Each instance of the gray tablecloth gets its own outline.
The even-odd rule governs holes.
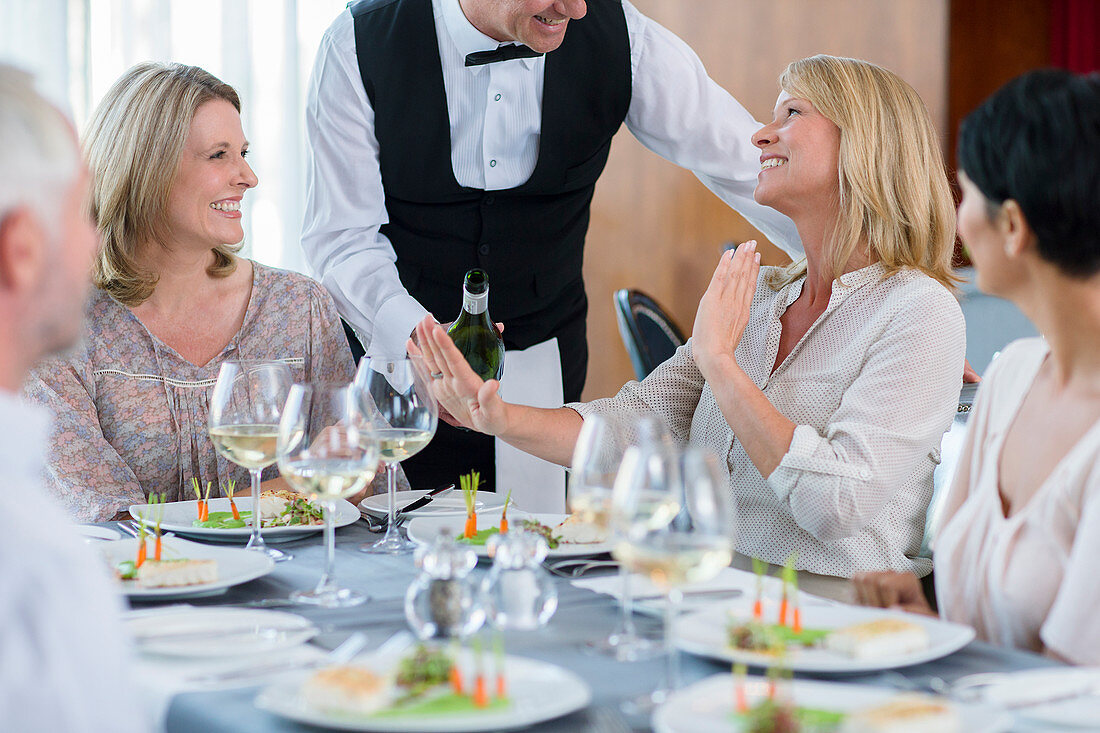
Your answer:
[[[649,729],[647,720],[623,718],[618,709],[622,700],[654,689],[663,680],[664,664],[661,658],[623,664],[587,649],[585,642],[607,636],[620,618],[618,606],[608,597],[572,587],[566,580],[558,580],[559,607],[545,631],[511,635],[506,640],[508,653],[540,659],[568,668],[583,677],[594,691],[590,708],[535,727],[531,731],[617,731]],[[362,630],[369,634],[371,649],[405,626],[403,596],[415,572],[411,556],[381,556],[359,553],[356,547],[379,536],[368,532],[362,521],[337,531],[337,577],[340,583],[368,594],[371,600],[357,608],[328,610],[299,606],[292,610],[329,630],[314,642],[325,649],[336,646],[353,631]],[[314,729],[279,718],[252,706],[258,687],[182,694],[173,699],[168,718],[168,731],[246,733],[265,731],[309,731]],[[1003,649],[975,641],[955,654],[934,662],[887,673],[844,676],[846,681],[900,688],[938,678],[948,682],[975,672],[1019,670],[1054,665],[1053,661],[1034,654]],[[320,574],[325,552],[319,536],[279,545],[295,555],[292,561],[280,563],[272,574],[229,590],[225,595],[191,601],[198,607],[286,596],[293,590],[313,588]],[[683,684],[726,670],[726,665],[682,654]],[[641,628],[657,631],[655,619],[639,618]],[[147,608],[156,604],[135,603],[134,608]],[[484,562],[475,572],[485,572]]]

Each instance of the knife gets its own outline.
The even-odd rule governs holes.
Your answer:
[[[436,497],[452,490],[456,487],[453,482],[452,484],[441,486],[430,491],[423,496],[396,510],[395,516],[403,514],[423,508],[433,501]]]

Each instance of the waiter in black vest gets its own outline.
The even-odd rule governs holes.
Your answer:
[[[444,323],[460,312],[462,275],[474,266],[490,272],[490,314],[503,324],[508,357],[502,388],[513,402],[531,389],[532,403],[579,400],[587,369],[586,299],[582,274],[583,250],[594,186],[605,165],[613,135],[623,123],[649,149],[694,172],[709,188],[792,254],[801,251],[796,232],[789,219],[751,200],[761,164],[749,137],[759,126],[742,106],[708,77],[699,59],[684,42],[623,0],[361,0],[342,13],[324,34],[311,79],[307,109],[309,152],[303,246],[309,261],[370,354],[402,353],[414,326],[428,312]],[[428,487],[455,480],[458,474],[476,468],[492,482],[495,449],[491,438],[441,425],[431,446],[402,464],[413,486]],[[556,360],[553,380],[525,378],[524,370],[538,373],[539,359]],[[541,394],[549,380],[561,395]]]

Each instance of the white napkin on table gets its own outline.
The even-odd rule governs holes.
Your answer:
[[[751,605],[755,598],[756,576],[752,573],[732,568],[724,568],[718,575],[709,580],[684,586],[685,597],[683,605],[685,609],[719,603],[727,604],[734,603]],[[573,580],[572,586],[611,596],[621,601],[622,593],[622,581],[619,574]],[[663,592],[645,576],[633,573],[630,578],[630,591],[635,598],[658,595]],[[777,577],[765,577],[763,589],[765,602],[777,602],[781,592],[781,582]],[[833,605],[832,601],[800,591],[800,602],[805,605]],[[720,595],[708,596],[690,596],[693,591],[727,591],[741,590],[741,595],[734,598]],[[641,610],[651,611],[655,608],[652,600],[640,602]]]
[[[218,657],[184,657],[142,653],[135,649],[136,664],[133,677],[136,681],[140,701],[155,725],[154,730],[164,730],[172,700],[177,694],[213,689],[209,686],[190,681],[193,677],[239,669],[255,665],[285,662],[288,668],[321,658],[327,652],[308,643],[297,647],[254,655]],[[124,620],[164,614],[180,614],[193,607],[184,604],[130,612],[122,615]],[[250,678],[219,683],[217,690],[266,684],[269,678]]]

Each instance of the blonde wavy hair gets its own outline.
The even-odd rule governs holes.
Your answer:
[[[144,243],[167,240],[167,202],[195,112],[204,103],[217,99],[226,100],[240,113],[240,100],[234,89],[199,67],[148,62],[133,66],[113,85],[96,109],[84,135],[85,154],[92,175],[91,212],[102,240],[94,265],[94,284],[126,306],[136,306],[148,298],[156,287],[157,274],[143,271],[137,263],[137,248]],[[213,277],[226,277],[237,267],[234,255],[241,245],[225,244],[213,248],[214,261],[207,271]]]
[[[955,239],[955,210],[936,131],[926,107],[915,90],[895,73],[863,60],[819,55],[792,62],[778,79],[780,87],[793,97],[805,99],[840,128],[839,162],[840,212],[836,228],[826,246],[826,264],[833,279],[841,276],[848,261],[864,241],[889,275],[913,267],[951,288],[959,281],[951,266]],[[807,262],[804,257],[773,275],[768,284],[777,289],[805,275]]]

